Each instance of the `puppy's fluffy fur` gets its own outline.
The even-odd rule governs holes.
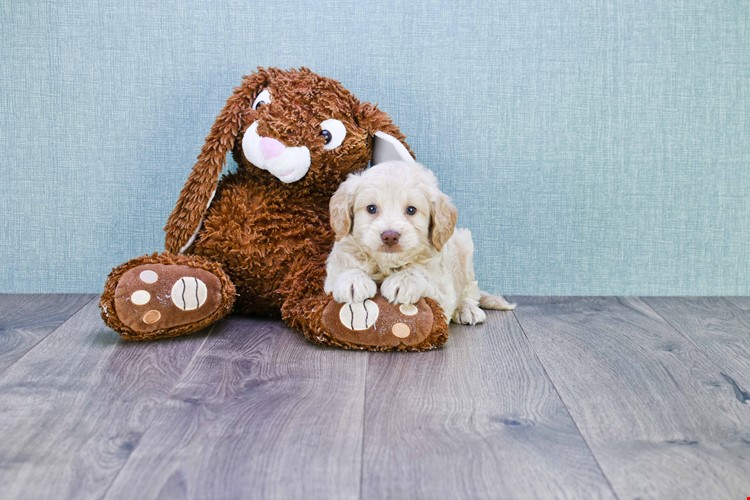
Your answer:
[[[361,302],[376,295],[379,283],[381,294],[392,303],[414,303],[424,296],[438,301],[448,319],[461,324],[483,323],[486,316],[480,307],[487,309],[509,310],[515,307],[503,298],[487,294],[479,290],[473,267],[473,244],[469,230],[455,228],[458,212],[449,197],[440,191],[434,174],[419,164],[396,161],[380,164],[359,174],[351,174],[330,200],[331,223],[337,240],[327,261],[327,276],[324,289],[339,302]]]

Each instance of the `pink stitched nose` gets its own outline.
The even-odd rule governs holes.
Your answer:
[[[265,159],[271,159],[279,155],[284,151],[285,147],[282,143],[272,138],[266,137],[262,137],[260,140],[260,148],[263,155]]]

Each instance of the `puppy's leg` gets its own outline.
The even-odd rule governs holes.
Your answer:
[[[382,282],[380,290],[382,295],[391,303],[408,304],[414,303],[427,294],[429,284],[426,273],[421,270],[419,266],[413,266],[409,268],[395,273],[388,277]]]
[[[454,323],[474,325],[485,321],[486,315],[479,306],[480,293],[473,266],[473,243],[470,231],[463,229],[457,229],[451,241],[455,246],[455,253],[445,256],[450,259],[451,267],[457,268],[454,274],[454,285],[457,295],[457,302],[451,318]]]
[[[468,298],[465,298],[457,307],[452,317],[452,321],[459,324],[464,324],[473,325],[481,323],[486,320],[486,313],[481,309],[476,301]]]
[[[456,243],[457,255],[463,281],[456,286],[461,288],[459,303],[453,315],[452,320],[457,323],[474,325],[485,321],[486,313],[481,309],[510,310],[514,308],[516,304],[510,304],[502,297],[494,296],[480,290],[476,280],[473,262],[473,253],[474,249],[471,234],[468,230],[461,229],[456,231],[454,238]]]
[[[333,282],[330,291],[337,302],[346,303],[360,303],[375,296],[377,292],[377,285],[369,276],[359,269],[350,269],[340,273]]]
[[[486,318],[486,313],[481,309],[504,310],[506,311],[514,309],[516,305],[508,302],[501,296],[495,296],[479,290],[477,282],[473,281],[468,285],[466,290],[452,317],[453,321],[460,324],[467,324],[472,325],[484,322]],[[475,298],[479,294],[479,301]]]
[[[324,292],[332,294],[336,301],[342,303],[361,303],[377,294],[377,286],[373,279],[368,275],[362,267],[362,263],[358,261],[351,251],[347,251],[345,244],[339,242],[335,244],[327,259],[326,268],[326,277],[324,283]]]

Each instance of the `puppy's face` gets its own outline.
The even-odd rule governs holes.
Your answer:
[[[400,185],[396,180],[383,175],[365,176],[353,202],[353,217],[352,236],[361,245],[366,248],[370,254],[382,253],[391,254],[401,253],[412,254],[424,250],[429,244],[430,205],[426,185],[419,183],[408,183]],[[371,169],[368,173],[377,171]]]
[[[457,216],[456,210],[447,196],[439,191],[434,175],[427,169],[416,163],[390,162],[374,166],[360,174],[351,175],[341,186],[331,199],[331,222],[338,240],[350,235],[372,258],[388,258],[391,262],[409,262],[419,255],[440,250],[453,233]]]

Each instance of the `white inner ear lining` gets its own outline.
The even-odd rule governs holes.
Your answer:
[[[405,146],[396,138],[382,131],[377,131],[373,137],[373,149],[371,165],[375,165],[391,161],[403,161],[411,164],[415,161]]]
[[[210,197],[205,210],[194,232],[186,244],[179,249],[178,253],[182,254],[192,245],[202,227],[206,212],[210,206],[218,189],[214,189]]]

